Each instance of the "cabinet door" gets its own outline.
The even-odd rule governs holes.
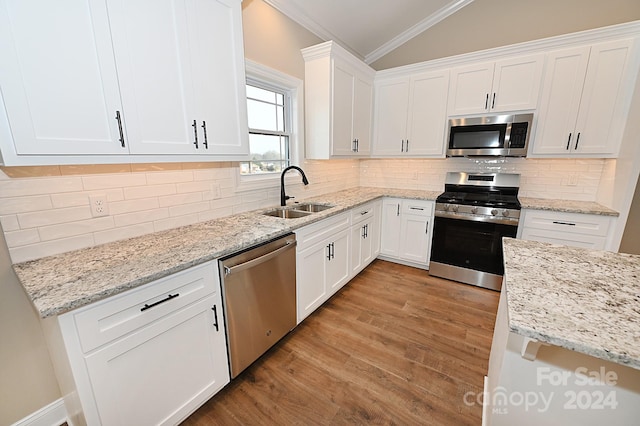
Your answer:
[[[447,102],[449,79],[449,71],[438,71],[438,72],[416,75],[411,78],[411,89],[408,114],[408,130],[407,135],[409,155],[444,157]]]
[[[327,284],[330,294],[333,294],[349,281],[350,274],[350,269],[349,265],[350,259],[350,246],[349,242],[350,232],[348,228],[334,235],[331,244],[331,259],[326,261],[326,276]]]
[[[424,216],[402,214],[401,234],[401,240],[399,257],[409,261],[426,264],[429,254],[429,218]]]
[[[550,52],[547,57],[547,63],[540,103],[536,136],[532,151],[535,154],[561,154],[566,156],[570,153],[571,141],[573,137],[584,80],[586,73],[589,55],[589,47],[581,47]]]
[[[168,0],[137,0],[133,1],[107,0],[123,104],[131,153],[140,154],[190,154],[196,152],[194,142],[198,123],[196,114],[192,70],[189,57],[188,23],[186,2],[175,2]]]
[[[382,206],[381,231],[380,253],[384,255],[394,256],[397,257],[400,252],[400,246],[401,240],[400,235],[401,229],[400,200],[396,199],[384,199]]]
[[[448,103],[448,115],[459,115],[479,113],[485,112],[489,110],[490,102],[489,95],[491,91],[494,71],[494,62],[477,64],[455,68],[451,71],[451,85],[449,90]]]
[[[297,266],[297,298],[298,324],[310,314],[328,298],[326,283],[325,263],[329,255],[329,250],[328,243],[320,243],[301,251],[297,252],[296,260]]]
[[[235,0],[190,0],[187,2],[190,34],[189,40],[191,67],[194,77],[195,95],[197,116],[189,120],[196,119],[199,133],[199,152],[211,155],[249,155],[246,95],[246,86],[241,15],[241,3]]]
[[[361,248],[360,252],[362,269],[365,267],[372,262],[375,256],[375,241],[376,237],[375,233],[375,218],[370,218],[363,223],[364,232],[364,236],[361,240]]]
[[[492,92],[490,96],[490,110],[495,112],[512,111],[532,109],[536,109],[540,91],[540,87],[544,62],[544,54],[514,58],[496,62],[492,87]]]
[[[88,0],[69,0],[62,7],[58,2],[43,1],[3,0],[0,4],[0,86],[17,154],[115,154],[128,153],[127,147],[123,148],[120,142],[116,111],[122,112],[107,13],[100,2]]]
[[[394,80],[386,81],[377,85],[376,89],[375,112],[375,117],[374,121],[376,128],[375,132],[374,155],[389,155],[394,156],[403,155],[406,136],[409,93],[409,78],[405,78]]]
[[[225,334],[219,293],[175,313],[108,345],[86,357],[86,364],[102,425],[177,424],[220,389],[229,381]],[[218,330],[215,326],[214,305],[216,307]]]
[[[623,90],[625,81],[624,76],[632,41],[627,39],[615,42],[605,43],[592,46],[580,103],[580,107],[575,130],[575,137],[570,148],[580,154],[594,154],[613,155],[617,154],[619,143],[622,137],[626,115],[626,109],[620,101],[624,95]]]
[[[351,275],[353,276],[359,272],[362,268],[363,262],[363,258],[362,251],[363,253],[364,227],[364,223],[360,223],[351,227]]]
[[[349,68],[334,60],[333,79],[332,140],[332,155],[354,155],[354,149],[352,129],[353,121],[353,109],[354,79],[353,73]]]
[[[353,138],[357,140],[357,154],[362,155],[369,155],[371,150],[371,139],[373,88],[372,83],[356,74],[355,79],[353,106]]]

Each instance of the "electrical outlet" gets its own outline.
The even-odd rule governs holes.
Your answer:
[[[106,194],[97,194],[93,195],[90,195],[89,198],[91,208],[92,216],[95,217],[101,217],[106,216],[109,214],[108,210],[108,206]]]
[[[418,172],[417,171],[413,171],[411,176],[412,180],[418,180],[419,176]]]
[[[569,175],[567,185],[570,186],[577,186],[578,184],[578,175],[577,173],[573,173]]]

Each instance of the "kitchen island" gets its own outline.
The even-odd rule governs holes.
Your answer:
[[[636,424],[640,414],[640,256],[598,251],[513,239],[504,239],[505,274],[494,334],[484,396],[484,425],[592,424],[627,425]],[[473,395],[465,395],[470,404]]]

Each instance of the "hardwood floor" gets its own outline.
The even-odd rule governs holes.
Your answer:
[[[185,421],[182,425],[247,425],[376,424],[481,425],[481,405],[465,405],[463,397],[468,392],[482,392],[483,378],[486,373],[499,293],[428,276],[426,271],[376,260],[272,349]]]

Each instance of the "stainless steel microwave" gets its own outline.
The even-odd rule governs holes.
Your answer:
[[[533,118],[533,113],[501,115],[453,118],[448,121],[448,137],[447,156],[451,157],[464,156],[498,156],[521,157],[526,156]]]

